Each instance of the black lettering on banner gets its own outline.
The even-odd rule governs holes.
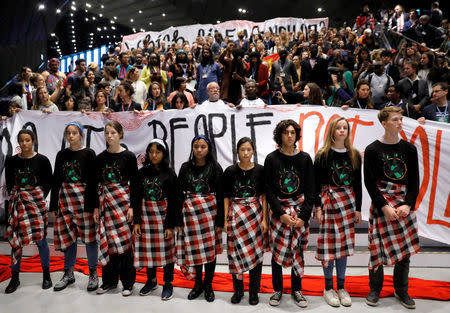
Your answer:
[[[96,127],[89,125],[83,125],[83,126],[86,130],[86,147],[90,148],[91,146],[91,140],[92,132],[102,132],[104,131],[104,127]],[[65,146],[65,141],[64,143],[65,137],[63,140],[63,149]]]
[[[34,123],[32,122],[28,122],[23,125],[22,129],[27,129],[29,126],[34,133],[37,139],[38,137],[38,135],[36,127]],[[34,146],[34,151],[37,152],[38,152],[38,140],[36,140]]]
[[[142,41],[140,40],[139,40],[136,45],[136,48],[139,48]]]
[[[256,114],[249,114],[245,117],[249,120],[246,124],[247,127],[250,127],[251,133],[251,138],[254,143],[255,147],[254,156],[254,162],[256,163],[258,162],[257,153],[257,146],[255,130],[255,126],[265,125],[269,125],[271,124],[271,120],[265,120],[255,121],[255,118],[268,117],[273,117],[273,113],[260,113]]]
[[[178,32],[179,34],[178,30],[175,30],[173,33],[173,37],[172,41],[175,43],[178,43],[179,40],[181,44],[183,44],[185,40],[183,37],[178,37]]]
[[[227,130],[227,119],[225,114],[221,113],[215,113],[213,114],[209,114],[208,117],[208,128],[210,131],[210,137],[209,137],[211,141],[214,145],[215,147],[215,138],[218,138],[223,137]],[[215,118],[220,118],[222,121],[222,128],[220,132],[218,133],[214,133],[213,120]],[[214,152],[217,153],[216,149],[214,149]],[[214,157],[218,157],[215,154]]]
[[[2,142],[4,138],[7,142],[7,152],[6,156],[11,156],[13,152],[13,150],[11,140],[11,136],[8,129],[5,127],[2,132],[0,136],[0,145]]]
[[[268,28],[271,33],[272,34],[276,34],[277,32],[277,26],[276,25],[272,27],[274,27],[273,29],[270,25]]]
[[[235,118],[235,114],[233,114],[230,116],[231,134],[231,140],[232,150],[233,160],[233,164],[235,164],[237,160],[236,141],[236,137]]]
[[[167,34],[163,37],[163,41],[170,42],[170,36],[171,35]]]
[[[199,114],[201,115],[198,115],[194,123],[194,132],[195,136],[204,135],[206,135],[209,139],[209,136],[207,124],[207,120],[205,115],[203,114]],[[200,120],[202,120],[203,132],[199,132],[199,124]]]
[[[232,29],[226,29],[225,32],[225,36],[223,37],[227,37],[231,40],[234,40],[234,36],[236,29],[234,28]]]
[[[198,33],[197,37],[204,37],[205,35],[205,30],[200,28],[198,31]]]
[[[283,30],[287,31],[286,30],[286,27],[282,26],[280,26],[279,25],[278,30],[281,34],[282,29]]]
[[[129,46],[127,42],[124,42],[125,47],[126,45],[126,50],[130,50]]]
[[[307,28],[306,24],[302,23],[299,28],[307,37],[307,39],[309,39],[308,30],[308,26]]]
[[[213,28],[209,28],[208,32],[208,36],[212,36],[213,34]]]
[[[153,138],[158,138],[163,140],[164,141],[168,140],[167,139],[167,130],[164,124],[160,121],[156,120],[152,120],[147,124],[149,127],[153,127]],[[161,130],[162,130],[163,134],[163,136],[158,136],[158,131],[157,133],[158,125]]]
[[[186,122],[186,118],[174,118],[169,121],[171,135],[171,139],[170,156],[171,167],[174,168],[175,150],[175,138],[174,134],[176,129],[189,128],[187,123]]]

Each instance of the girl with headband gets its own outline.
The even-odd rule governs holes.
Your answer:
[[[77,252],[77,239],[80,238],[85,244],[89,268],[89,279],[87,287],[87,291],[95,291],[98,286],[97,268],[98,250],[96,239],[95,225],[92,214],[94,209],[93,204],[97,196],[96,192],[94,160],[96,156],[93,150],[83,145],[83,127],[77,122],[71,122],[65,128],[64,135],[69,147],[58,152],[55,162],[53,182],[50,205],[50,210],[54,215],[55,219],[54,230],[54,241],[55,249],[64,252],[65,259],[64,264],[64,274],[60,281],[55,284],[54,291],[59,291],[64,289],[75,282],[74,271]]]
[[[183,211],[184,227],[177,237],[177,253],[178,263],[186,277],[191,280],[195,279],[195,284],[188,296],[189,300],[196,299],[205,291],[205,299],[209,302],[213,302],[215,297],[212,285],[216,263],[216,256],[222,252],[221,241],[221,234],[224,223],[223,201],[221,177],[222,173],[222,168],[215,160],[210,140],[205,136],[195,136],[191,143],[191,153],[188,161],[182,164],[179,174],[178,181],[179,188],[183,191],[184,195]],[[205,275],[204,282],[202,282],[203,266],[205,264]]]
[[[264,170],[263,166],[252,162],[252,157],[255,152],[254,142],[249,137],[242,137],[237,144],[239,163],[232,165],[226,169],[223,176],[224,196],[224,207],[226,220],[225,227],[227,234],[227,240],[229,267],[233,280],[234,293],[231,299],[232,304],[239,303],[244,295],[243,272],[250,271],[249,295],[249,304],[256,305],[259,301],[258,294],[260,285],[263,257],[264,251],[268,243],[267,205],[265,197]]]
[[[156,272],[158,267],[164,267],[164,284],[161,299],[166,300],[171,299],[173,294],[173,282],[174,264],[176,260],[175,241],[175,228],[182,226],[181,204],[177,184],[177,177],[173,169],[169,167],[169,152],[164,143],[161,139],[153,139],[147,146],[144,165],[139,171],[139,197],[141,204],[134,217],[135,250],[134,267],[139,268],[145,267],[147,271],[147,281],[140,291],[141,296],[148,295],[157,288],[157,281]]]
[[[139,182],[137,178],[138,171],[136,158],[134,154],[121,146],[120,141],[124,135],[122,125],[116,121],[109,121],[105,127],[105,138],[109,147],[97,156],[95,163],[96,174],[95,185],[99,187],[99,201],[94,207],[94,221],[99,224],[100,250],[99,260],[102,266],[102,284],[97,290],[97,294],[103,294],[112,289],[116,288],[120,277],[123,287],[122,296],[131,296],[135,281],[136,273],[133,263],[133,248],[132,225],[134,210],[138,210],[141,204],[138,195]]]
[[[12,277],[5,291],[7,294],[12,293],[17,289],[20,284],[19,277],[22,255],[22,248],[34,241],[38,247],[43,273],[42,289],[47,289],[51,287],[52,283],[50,275],[50,256],[48,244],[46,239],[48,219],[46,204],[45,199],[51,189],[52,173],[51,165],[47,157],[34,151],[33,147],[36,143],[36,137],[35,133],[28,129],[21,129],[18,134],[17,139],[21,152],[5,160],[5,174],[7,190],[10,195],[8,213],[8,223],[5,235],[12,248],[11,257],[11,267]]]

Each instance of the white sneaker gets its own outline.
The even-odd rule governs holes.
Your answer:
[[[123,289],[122,294],[122,296],[126,297],[131,295],[133,291],[133,289]]]
[[[339,307],[340,305],[340,301],[338,296],[334,289],[329,289],[331,290],[324,290],[323,296],[327,304],[334,307]]]
[[[342,305],[347,307],[352,305],[351,297],[350,296],[348,292],[344,289],[338,289],[337,293],[339,298],[340,302]]]

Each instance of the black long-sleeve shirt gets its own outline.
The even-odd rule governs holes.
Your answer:
[[[216,161],[215,164],[202,166],[196,166],[186,162],[182,164],[178,177],[178,185],[181,191],[186,192],[204,194],[215,193],[217,206],[217,214],[215,220],[215,226],[219,227],[223,227],[224,223],[224,209],[222,180],[221,180],[223,171],[220,165]]]
[[[222,180],[223,182],[223,192],[224,198],[231,198],[236,197],[238,198],[257,197],[265,193],[264,172],[264,167],[256,163],[253,168],[249,170],[244,170],[240,168],[237,164],[235,164],[228,167],[224,172]]]
[[[85,148],[81,150],[73,151],[67,148],[58,152],[56,157],[54,170],[52,191],[50,201],[50,211],[58,211],[59,194],[61,186],[63,182],[70,183],[85,183],[86,185],[84,196],[85,201],[84,206],[84,211],[92,213],[94,208],[93,203],[95,203],[97,196],[95,180],[95,152],[89,148]]]
[[[401,139],[397,144],[387,144],[381,143],[378,139],[366,147],[364,155],[364,182],[372,201],[380,216],[384,213],[380,209],[388,203],[376,185],[381,180],[406,185],[407,191],[405,198],[404,204],[411,206],[411,210],[414,210],[415,204],[419,189],[419,178],[417,150],[415,146]]]
[[[38,153],[31,158],[25,159],[21,158],[17,154],[6,159],[5,164],[5,176],[8,193],[16,186],[21,188],[30,187],[35,187],[39,186],[43,188],[45,198],[51,190],[52,182],[52,170],[50,162],[47,157]]]
[[[334,186],[347,186],[352,187],[355,194],[356,210],[361,212],[362,194],[361,169],[361,158],[358,153],[358,161],[357,168],[353,168],[348,152],[338,152],[331,149],[330,150],[326,159],[323,154],[318,160],[317,158],[314,164],[315,178],[315,193],[316,195],[315,206],[322,206],[320,195],[323,186],[327,185]]]
[[[304,200],[299,217],[306,223],[308,223],[315,200],[314,187],[314,172],[313,163],[308,153],[301,151],[297,154],[293,156],[286,155],[278,150],[275,150],[266,157],[264,166],[266,190],[266,197],[272,212],[277,219],[285,213],[278,198],[295,198],[303,193]]]
[[[131,152],[126,150],[119,153],[111,153],[106,150],[97,156],[95,160],[96,176],[95,180],[97,185],[100,184],[104,185],[112,183],[129,183],[130,191],[130,207],[133,208],[133,213],[136,214],[141,205],[137,190],[139,185],[137,162],[135,155]],[[96,209],[98,206],[98,198],[96,198],[96,202],[94,206]]]
[[[183,225],[182,212],[182,206],[179,189],[177,186],[177,177],[173,169],[169,168],[159,171],[151,166],[145,166],[139,170],[138,175],[139,184],[138,193],[139,201],[146,200],[154,201],[167,200],[167,209],[164,224],[164,229],[173,229],[174,227]],[[134,215],[134,224],[140,224],[142,220],[142,212],[143,208],[141,204],[135,211],[138,213]]]

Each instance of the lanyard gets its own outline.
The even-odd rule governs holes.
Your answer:
[[[441,118],[445,119],[446,115],[447,117],[448,111],[448,101],[445,107],[444,112],[442,112],[436,105],[436,115],[441,117]]]
[[[130,99],[130,101],[128,105],[126,110],[125,110],[123,102],[122,105],[122,111],[128,111],[131,105],[132,101],[132,99]]]
[[[153,102],[153,109],[152,109],[154,112],[155,108],[156,103],[154,99],[152,100]]]
[[[287,155],[284,151],[282,147],[280,147],[280,151],[285,154]],[[294,148],[293,155],[291,156],[295,156],[296,154],[296,148]]]

